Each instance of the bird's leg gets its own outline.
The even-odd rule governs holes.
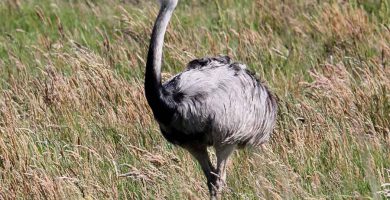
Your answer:
[[[216,170],[213,166],[210,160],[207,150],[207,146],[201,145],[202,146],[196,145],[191,145],[183,147],[188,150],[192,155],[199,163],[207,179],[207,184],[210,194],[210,196],[212,200],[216,199],[217,192],[216,187],[216,182],[217,178],[216,174]]]
[[[217,169],[218,178],[216,182],[216,188],[218,193],[221,192],[221,191],[225,184],[226,178],[226,169],[229,159],[230,156],[234,150],[236,146],[234,145],[232,145],[228,144],[230,145],[225,145],[214,148],[216,149],[217,163]]]

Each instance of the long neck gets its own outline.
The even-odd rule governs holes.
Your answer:
[[[162,92],[161,74],[162,56],[164,40],[164,36],[169,22],[173,12],[175,5],[165,5],[163,4],[160,9],[158,16],[155,22],[151,38],[147,59],[145,77],[145,94],[148,102],[156,118],[160,118],[158,113],[167,112],[171,106],[169,104],[168,100],[164,96]]]

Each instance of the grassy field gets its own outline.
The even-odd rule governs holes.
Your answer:
[[[208,191],[200,168],[187,152],[167,143],[161,135],[146,103],[143,92],[143,79],[149,36],[158,7],[155,1],[113,0],[2,0],[0,4],[0,199],[207,199]],[[180,0],[166,36],[164,78],[182,70],[191,59],[208,55],[227,54],[237,61],[243,62],[263,80],[279,98],[278,122],[271,141],[263,148],[235,152],[228,170],[228,186],[223,199],[387,199],[383,193],[390,192],[390,162],[390,0],[348,0],[344,1],[290,0]]]

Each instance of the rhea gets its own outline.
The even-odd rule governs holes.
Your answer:
[[[251,73],[247,70],[245,65],[234,62],[227,56],[208,57],[194,60],[189,63],[184,71],[174,76],[162,84],[161,72],[164,37],[167,27],[178,0],[160,0],[160,9],[152,33],[147,57],[145,77],[145,94],[150,107],[163,135],[169,142],[188,150],[199,163],[206,177],[211,199],[217,199],[225,183],[226,177],[226,168],[229,157],[235,149],[247,146],[258,146],[269,140],[276,120],[277,110],[276,100],[266,87]],[[216,166],[214,167],[206,150],[210,146],[214,147],[217,160]]]

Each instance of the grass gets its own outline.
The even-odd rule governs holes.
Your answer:
[[[204,178],[199,167],[186,152],[166,142],[162,137],[147,105],[143,93],[143,76],[149,36],[158,8],[153,1],[114,1],[6,0],[0,2],[0,130],[0,199],[206,199],[208,194]],[[223,199],[386,199],[384,193],[390,189],[386,184],[390,182],[390,2],[385,0],[314,1],[219,0],[208,1],[182,0],[179,4],[171,23],[166,37],[164,74],[165,78],[180,71],[193,58],[209,55],[227,54],[235,60],[243,62],[263,80],[279,98],[279,111],[278,122],[271,141],[262,149],[250,149],[236,152],[228,172],[228,186]]]

